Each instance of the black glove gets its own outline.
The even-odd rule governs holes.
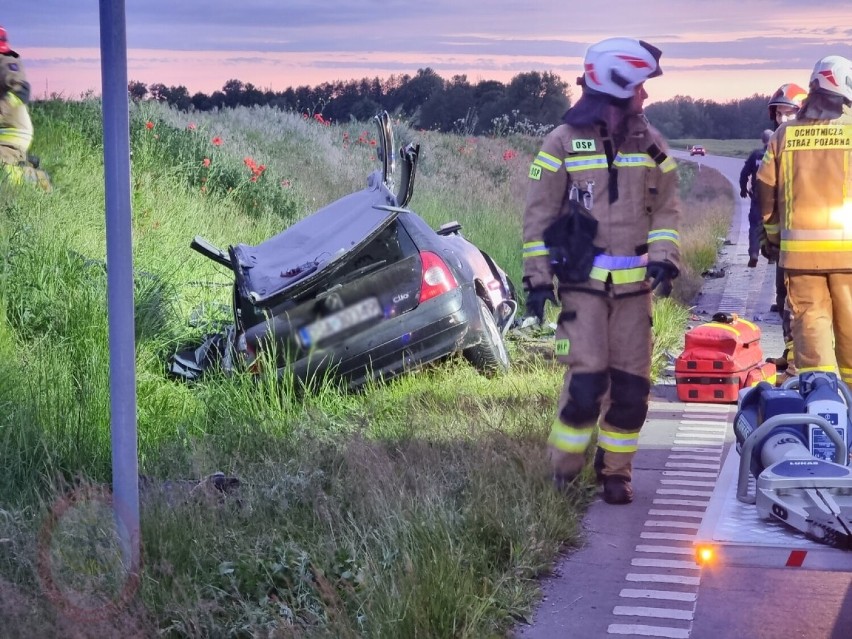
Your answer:
[[[665,282],[666,287],[670,286],[672,280],[679,276],[679,271],[675,265],[668,261],[655,262],[651,262],[647,265],[646,278],[651,280],[651,289],[652,291]]]
[[[554,305],[558,304],[552,287],[544,286],[532,288],[526,292],[526,308],[527,316],[536,317],[542,324],[544,320],[545,303],[549,301]]]
[[[749,197],[749,194],[746,188],[741,188],[740,194],[741,198],[745,198]]]
[[[767,259],[769,263],[777,263],[780,255],[780,247],[767,241],[762,241],[760,250],[762,255]]]

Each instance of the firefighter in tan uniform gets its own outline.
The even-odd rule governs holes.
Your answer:
[[[784,340],[784,350],[780,358],[767,358],[766,361],[774,363],[780,374],[776,383],[780,385],[784,380],[798,374],[793,363],[794,359],[794,347],[792,333],[792,321],[790,308],[786,302],[787,292],[783,269],[775,262],[775,277],[776,299],[773,308],[782,319],[782,332]],[[780,86],[769,100],[768,107],[769,117],[775,131],[784,122],[794,119],[807,95],[807,91],[793,82]],[[756,173],[765,152],[765,148],[754,169],[752,184],[755,194],[752,202],[755,207],[758,221],[758,241],[763,242],[763,216],[756,190]],[[774,261],[776,256],[768,254],[766,256]],[[751,223],[752,215],[750,210],[749,218]]]
[[[561,306],[556,335],[556,354],[568,367],[548,445],[554,482],[558,488],[573,480],[585,465],[585,456],[598,426],[595,470],[604,487],[604,501],[619,504],[632,502],[632,462],[647,413],[650,390],[651,334],[651,290],[662,283],[668,285],[679,274],[679,204],[676,164],[666,153],[665,141],[643,116],[644,80],[660,75],[660,50],[644,42],[627,38],[611,38],[591,46],[586,52],[583,76],[578,79],[583,95],[545,139],[531,167],[524,219],[524,279],[528,313],[543,320],[545,301],[555,302],[554,279],[556,275]]]
[[[811,75],[808,95],[795,119],[781,125],[771,139],[757,177],[766,234],[765,251],[771,256],[780,254],[779,264],[784,270],[787,287],[787,299],[791,307],[795,365],[800,376],[815,371],[838,372],[845,382],[852,385],[852,107],[852,62],[840,56],[828,56],[817,62]]]
[[[27,106],[30,95],[30,85],[26,79],[22,63],[18,54],[10,48],[5,29],[0,26],[0,163],[13,166],[27,163],[27,155],[33,136],[33,128]]]

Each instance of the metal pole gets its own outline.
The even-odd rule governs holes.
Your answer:
[[[100,0],[100,25],[106,216],[107,281],[110,363],[110,403],[113,482],[113,504],[126,567],[134,573],[138,568],[140,536],[136,410],[134,313],[129,144],[129,117],[125,12],[125,0]]]

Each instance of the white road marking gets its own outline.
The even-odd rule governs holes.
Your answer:
[[[655,492],[660,495],[676,495],[690,497],[705,497],[709,498],[712,494],[712,492],[700,491],[695,491],[675,489],[659,489]]]
[[[659,637],[666,639],[689,639],[691,630],[638,624],[610,624],[607,630],[608,634]]]
[[[627,582],[699,587],[700,583],[700,567],[692,560],[694,540],[717,479],[725,444],[730,435],[730,420],[734,410],[728,405],[689,403],[681,406],[651,401],[650,408],[664,414],[654,420],[665,422],[668,428],[676,427],[669,456],[661,473],[661,480],[640,536],[645,543],[636,544],[630,565],[686,574],[659,574],[627,573]],[[693,620],[698,593],[638,588],[623,588],[619,595],[627,600],[659,600],[692,604],[691,609],[683,609],[621,605],[615,606],[612,615],[673,620],[672,626],[635,623],[613,623],[608,626],[608,634],[689,639],[692,628],[676,627]]]
[[[643,589],[622,589],[618,596],[627,598],[646,599],[662,599],[676,601],[694,602],[697,598],[697,593]]]
[[[662,509],[650,509],[648,514],[655,516],[671,516],[693,518],[702,519],[706,511],[668,510]]]
[[[724,413],[727,413],[731,411],[731,407],[726,405],[699,403],[683,404],[683,411],[687,413],[692,412]]]
[[[720,469],[720,463],[702,463],[678,461],[676,462],[666,462],[664,467],[668,468],[690,470],[709,470],[711,471]]]
[[[716,483],[712,481],[703,481],[676,478],[672,479],[661,479],[661,485],[676,485],[698,487],[714,487]]]
[[[655,574],[633,573],[628,573],[625,580],[633,582],[656,583],[678,584],[683,585],[698,586],[700,582],[700,577],[666,574]]]
[[[685,555],[692,556],[694,552],[692,548],[685,547],[669,546],[643,545],[640,544],[635,547],[635,552],[654,553],[664,554]]]
[[[693,561],[687,561],[658,559],[635,558],[631,560],[631,565],[639,567],[670,568],[688,570],[700,570],[700,567]]]
[[[677,438],[683,440],[708,439],[715,441],[724,441],[725,437],[724,433],[708,432],[688,432],[678,431],[675,436]]]
[[[678,521],[662,520],[647,520],[644,525],[649,528],[662,528],[687,529],[692,529],[697,531],[700,528],[698,523]]]
[[[661,474],[665,477],[680,477],[703,478],[716,478],[719,473],[699,471],[683,471],[663,470]]]
[[[710,500],[692,500],[670,499],[654,499],[652,503],[658,505],[681,506],[692,506],[706,508]]]
[[[662,608],[621,606],[616,606],[613,611],[615,615],[649,617],[663,619],[671,619],[691,621],[694,614],[692,610],[686,610]]]
[[[696,535],[672,533],[648,532],[642,532],[639,537],[643,539],[654,540],[679,541],[691,542],[695,540]]]

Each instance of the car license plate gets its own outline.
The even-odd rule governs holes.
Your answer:
[[[299,330],[299,336],[303,346],[307,348],[327,338],[335,335],[368,320],[381,316],[382,312],[379,302],[376,298],[368,298],[349,307],[334,313],[305,326]]]

